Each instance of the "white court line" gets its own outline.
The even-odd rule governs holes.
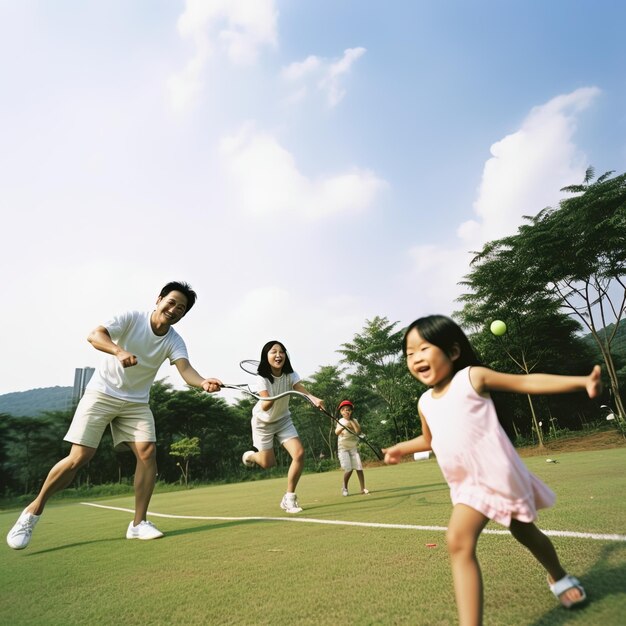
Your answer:
[[[165,514],[148,511],[148,515],[156,517],[179,519],[213,521],[273,521],[306,523],[362,527],[392,529],[436,531],[446,532],[447,528],[443,526],[436,526],[378,523],[334,520],[300,517],[250,517],[196,516]],[[588,533],[570,531],[542,530],[543,534],[551,536],[622,542],[626,542],[626,535],[612,534]],[[134,513],[134,509],[109,506],[86,502],[82,502],[81,504],[98,508]],[[510,530],[484,529],[482,534],[503,535],[510,535]]]

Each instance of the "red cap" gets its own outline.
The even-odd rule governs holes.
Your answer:
[[[349,406],[353,408],[354,408],[354,406],[352,402],[348,400],[344,400],[339,404],[338,409],[340,409],[345,406]]]

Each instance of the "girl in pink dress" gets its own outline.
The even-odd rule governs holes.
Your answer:
[[[397,464],[402,456],[432,449],[450,489],[453,507],[446,536],[451,561],[459,619],[462,626],[482,624],[483,588],[480,567],[476,557],[476,542],[490,519],[508,527],[513,537],[529,550],[547,571],[550,589],[564,607],[569,608],[584,602],[586,597],[583,587],[575,577],[568,575],[561,565],[552,542],[536,527],[537,509],[551,506],[555,500],[555,494],[525,467],[499,423],[489,391],[505,391],[529,394],[549,394],[586,391],[591,399],[601,392],[600,368],[596,365],[589,376],[560,376],[544,374],[516,375],[496,372],[481,365],[465,334],[453,320],[438,314],[418,319],[410,325],[404,336],[403,349],[411,376],[431,388],[419,399],[418,407],[423,435],[384,450],[386,464]]]

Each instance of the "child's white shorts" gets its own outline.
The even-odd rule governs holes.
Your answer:
[[[345,471],[358,470],[362,470],[362,464],[360,456],[357,448],[356,448],[346,450],[344,449],[338,449],[338,456],[340,463],[341,468]]]

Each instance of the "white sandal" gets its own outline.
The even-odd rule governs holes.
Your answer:
[[[575,576],[567,575],[554,583],[550,583],[550,579],[548,577],[548,582],[550,590],[553,594],[560,602],[563,607],[569,609],[582,604],[586,601],[586,593],[579,580]],[[567,602],[566,600],[562,600],[561,597],[565,592],[574,587],[580,591],[581,596],[579,600],[572,602]]]

